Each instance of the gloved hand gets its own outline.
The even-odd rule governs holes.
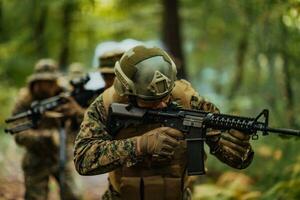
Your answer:
[[[250,142],[249,144],[250,137],[251,136],[247,134],[239,131],[237,130],[232,129],[222,134],[221,135],[220,144],[228,151],[234,155],[243,159],[244,158],[246,157],[251,149]]]
[[[84,109],[77,103],[73,97],[69,96],[63,96],[63,97],[66,101],[66,103],[62,105],[55,109],[57,112],[61,112],[64,116],[69,117],[75,117],[80,116],[84,114]]]
[[[161,156],[172,157],[174,153],[175,148],[179,145],[179,141],[176,140],[178,139],[182,139],[184,134],[180,131],[169,127],[160,127],[145,133],[141,136],[137,136],[137,154],[140,155],[150,154],[151,155],[157,155]]]

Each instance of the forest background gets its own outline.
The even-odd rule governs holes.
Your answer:
[[[0,197],[6,199],[20,199],[23,191],[20,161],[23,150],[15,145],[12,136],[4,133],[4,119],[9,116],[19,88],[25,85],[27,76],[32,73],[34,64],[40,58],[51,57],[58,61],[62,71],[66,72],[68,64],[79,61],[84,64],[86,71],[90,71],[96,46],[104,41],[120,41],[131,38],[141,41],[155,41],[161,45],[180,61],[179,76],[190,81],[200,94],[216,104],[223,112],[255,117],[264,108],[270,109],[270,125],[274,127],[285,127],[300,129],[300,93],[300,0],[204,0],[200,1],[186,0],[57,0],[0,0],[0,136]],[[255,157],[251,166],[245,170],[235,170],[222,164],[212,156],[208,156],[208,175],[199,178],[195,191],[195,199],[300,199],[300,158],[297,147],[300,141],[296,138],[280,137],[276,135],[270,135],[251,142],[255,152]],[[96,179],[83,181],[79,180],[80,184],[94,187],[81,187],[86,199],[98,199],[99,184]],[[57,188],[52,182],[51,190],[54,195]]]

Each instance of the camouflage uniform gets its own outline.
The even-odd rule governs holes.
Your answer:
[[[48,183],[51,175],[57,182],[59,178],[58,153],[59,144],[58,137],[58,131],[59,123],[57,120],[48,118],[43,118],[39,124],[38,129],[32,129],[15,134],[15,140],[18,145],[25,147],[26,151],[22,161],[22,168],[24,173],[25,185],[25,199],[47,199],[49,189],[48,188]],[[27,110],[32,102],[36,100],[31,91],[34,84],[38,84],[37,81],[42,80],[54,80],[58,79],[57,68],[52,60],[47,60],[43,59],[37,63],[34,74],[28,78],[28,87],[22,88],[19,93],[18,98],[13,110],[14,114]],[[77,195],[72,191],[74,187],[74,182],[72,176],[72,171],[74,171],[72,163],[68,162],[65,167],[64,180],[64,199],[77,199]],[[72,155],[73,144],[75,136],[67,138],[67,152],[68,161]],[[62,92],[61,88],[57,93]]]
[[[128,103],[130,99],[125,95],[121,96],[115,80],[114,87],[108,89],[93,102],[86,112],[80,131],[75,141],[74,160],[77,171],[83,175],[94,175],[109,172],[109,187],[106,193],[104,194],[103,199],[191,199],[190,188],[191,178],[186,175],[186,141],[180,141],[180,146],[175,149],[174,157],[170,162],[153,156],[138,156],[137,151],[137,143],[136,136],[142,135],[148,131],[160,126],[160,124],[143,124],[130,127],[123,129],[114,139],[106,130],[106,123],[109,105],[114,102],[123,103]],[[223,162],[235,168],[241,169],[246,167],[252,162],[253,155],[250,144],[242,157],[232,153],[226,145],[226,138],[224,134],[219,131],[212,131],[208,133],[207,143],[210,147],[212,153]],[[202,110],[212,112],[220,112],[212,103],[207,101],[196,92],[187,81],[183,80],[175,81],[174,85],[170,90],[170,100],[175,101],[184,108]],[[130,57],[131,55],[138,54],[135,49],[125,53],[120,62],[121,62],[125,55]],[[155,73],[161,81],[164,77],[159,73]],[[130,60],[131,64],[135,62],[134,58]]]

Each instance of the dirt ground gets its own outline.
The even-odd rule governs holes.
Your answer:
[[[80,193],[83,197],[84,200],[99,200],[101,196],[105,190],[107,185],[107,176],[105,175],[100,175],[102,176],[82,177],[76,177],[80,192]],[[0,180],[0,200],[22,200],[24,195],[24,189],[23,180],[17,177],[13,177],[5,178],[2,177]],[[54,180],[51,180],[49,184],[50,190],[49,198],[50,200],[54,200],[59,199],[58,192],[59,194],[58,188]]]
[[[19,200],[24,199],[24,184],[23,175],[21,167],[21,161],[24,150],[16,146],[15,142],[9,136],[5,135],[1,137],[2,141],[2,144],[0,148],[0,200]],[[75,172],[74,168],[74,174],[77,186],[80,194],[82,195],[84,200],[99,200],[107,187],[107,175],[89,176],[81,176]],[[50,191],[48,200],[59,200],[59,192],[57,184],[53,179],[50,179],[49,185]]]

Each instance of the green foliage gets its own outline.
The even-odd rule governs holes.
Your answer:
[[[275,127],[286,126],[291,126],[291,118],[287,117],[292,113],[294,118],[293,128],[300,128],[300,108],[299,104],[300,78],[300,47],[300,4],[299,0],[230,0],[226,1],[218,0],[206,0],[200,1],[186,0],[180,2],[180,14],[182,22],[182,33],[189,78],[200,94],[208,98],[215,103],[226,113],[232,112],[244,115],[255,116],[264,108],[270,109],[270,125]],[[140,40],[159,40],[161,36],[163,7],[161,1],[113,0],[93,0],[87,1],[71,0],[55,1],[45,0],[41,1],[33,0],[0,0],[0,104],[0,126],[4,127],[3,120],[9,116],[18,88],[25,84],[27,76],[32,72],[34,64],[40,57],[50,57],[59,60],[63,49],[62,45],[67,37],[62,23],[64,18],[64,8],[71,4],[69,39],[69,55],[68,64],[77,61],[85,63],[86,68],[90,67],[95,48],[99,42],[132,38]],[[243,172],[250,175],[255,181],[254,189],[263,192],[262,199],[299,199],[299,166],[300,161],[297,155],[297,149],[299,141],[293,138],[285,139],[272,136],[252,143],[256,154],[253,164]],[[224,166],[218,161],[209,156],[208,169],[220,173],[230,169]],[[3,155],[7,154],[6,148],[12,144],[6,135],[5,140],[1,141],[0,149]],[[233,96],[229,97],[236,77],[241,77]],[[288,95],[287,83],[291,84],[292,97]],[[291,76],[286,78],[286,68]],[[242,67],[241,73],[238,73],[238,67]],[[4,158],[0,156],[0,165]],[[246,45],[240,48],[244,41]],[[243,64],[239,66],[240,59]]]
[[[17,92],[16,88],[11,87],[7,84],[6,83],[2,83],[2,85],[0,85],[0,102],[1,108],[0,123],[0,127],[2,127],[4,126],[4,122],[5,118],[11,114],[11,109],[13,105]]]

